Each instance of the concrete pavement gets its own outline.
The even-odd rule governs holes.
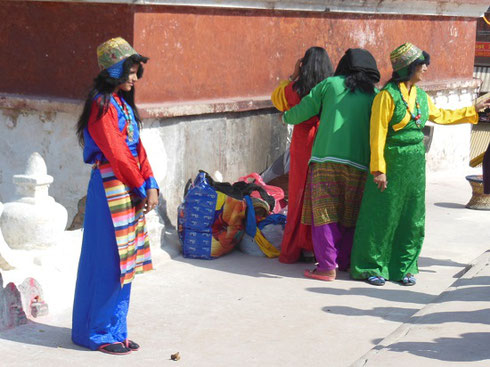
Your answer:
[[[434,366],[490,366],[490,250],[476,259],[475,263],[458,280],[431,303],[423,308],[354,364],[355,367],[387,366]]]
[[[119,357],[83,350],[70,342],[71,308],[75,271],[73,266],[65,266],[64,275],[49,285],[42,283],[55,302],[50,302],[51,314],[19,328],[0,332],[0,366],[106,366],[114,363],[123,366],[145,363],[154,365],[183,366],[299,366],[314,365],[347,366],[353,365],[381,366],[418,364],[424,366],[450,365],[457,362],[476,366],[490,365],[490,355],[482,348],[490,333],[488,313],[490,270],[486,261],[477,262],[479,268],[470,265],[477,259],[488,259],[490,231],[490,212],[464,209],[471,194],[470,186],[463,177],[475,170],[436,173],[428,175],[426,239],[419,263],[418,285],[408,288],[391,282],[382,287],[373,287],[363,282],[350,280],[348,274],[340,272],[335,282],[322,282],[304,278],[301,274],[308,264],[284,265],[275,260],[247,256],[237,251],[213,261],[191,260],[178,257],[169,261],[156,261],[157,269],[136,279],[133,285],[129,324],[130,337],[142,345],[141,351]],[[180,352],[180,361],[170,361],[170,354]],[[77,260],[68,259],[71,264]]]

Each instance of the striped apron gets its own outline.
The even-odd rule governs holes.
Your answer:
[[[143,203],[136,194],[133,193],[130,188],[117,179],[109,163],[99,163],[98,165],[103,181],[104,188],[114,227],[120,262],[120,277],[121,287],[125,284],[129,284],[137,273],[142,273],[153,269],[151,258],[150,245],[147,232],[145,217],[143,211],[144,208]]]

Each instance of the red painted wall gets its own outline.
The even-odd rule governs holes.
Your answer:
[[[335,65],[348,47],[365,47],[375,55],[385,80],[391,76],[390,51],[409,40],[433,55],[428,79],[472,78],[476,19],[460,18],[381,16],[341,14],[297,13],[266,11],[245,11],[217,9],[197,9],[148,7],[136,9],[135,18],[135,43],[140,50],[150,56],[153,61],[147,68],[147,79],[138,92],[140,98],[148,102],[250,97],[269,94],[277,82],[277,77],[285,78],[291,73],[296,59],[302,56],[308,47],[318,45],[326,48]]]
[[[390,76],[389,52],[405,41],[411,41],[432,55],[428,76],[429,80],[472,78],[476,25],[476,19],[465,18],[396,16],[282,12],[262,10],[242,10],[154,6],[132,6],[128,5],[15,2],[3,2],[0,12],[0,48],[1,52],[0,69],[10,71],[0,79],[0,92],[73,98],[83,98],[97,70],[95,50],[98,44],[109,38],[119,35],[134,43],[135,50],[151,58],[145,72],[144,82],[138,85],[138,101],[147,103],[182,102],[201,100],[248,99],[269,94],[280,78],[285,78],[291,73],[296,59],[302,56],[309,46],[325,46],[335,64],[348,47],[365,47],[376,56],[384,81]]]
[[[51,96],[65,98],[85,98],[93,79],[99,71],[96,60],[96,47],[107,39],[120,35],[132,43],[133,39],[133,12],[131,7],[118,5],[98,4],[15,2],[3,1],[0,7],[0,68],[3,72],[0,81],[0,92],[29,95]]]

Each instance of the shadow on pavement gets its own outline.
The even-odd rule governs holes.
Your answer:
[[[181,254],[172,260],[203,268],[256,277],[264,277],[269,278],[280,277],[303,278],[303,273],[305,269],[314,269],[315,265],[313,263],[299,262],[292,264],[284,264],[279,262],[277,258],[273,259],[248,255],[243,253],[240,250],[236,249],[230,253],[218,258],[211,260],[196,259],[184,258]],[[419,272],[434,273],[437,271],[428,268],[432,266],[465,267],[468,265],[453,261],[449,259],[436,259],[428,257],[419,257]],[[348,272],[337,271],[337,280],[352,280]]]
[[[273,259],[248,255],[241,252],[237,249],[219,258],[211,260],[191,259],[182,257],[181,255],[172,260],[203,268],[255,277],[276,278],[282,277],[297,278],[303,278],[304,269],[313,269],[315,264],[309,263],[281,264],[277,258]]]
[[[466,311],[457,311],[441,312],[431,313],[426,315],[413,317],[410,322],[416,324],[441,324],[451,322],[471,323],[478,324],[490,324],[490,309],[480,309],[482,310]]]
[[[335,314],[347,316],[367,316],[378,317],[388,321],[403,322],[410,320],[410,323],[417,324],[441,324],[451,322],[455,322],[481,324],[490,324],[490,309],[472,311],[444,312],[431,313],[423,316],[413,316],[420,309],[412,308],[388,307],[375,307],[369,310],[343,306],[326,306],[321,309],[325,312]]]
[[[459,301],[468,302],[490,302],[490,285],[484,286],[467,287],[459,288],[461,286],[457,281],[455,284],[458,288],[447,293],[438,301],[440,302]]]
[[[436,273],[438,272],[434,270],[420,269],[419,268],[419,272],[422,273]]]
[[[477,285],[489,286],[490,284],[490,276],[476,276],[478,277],[466,278],[462,278],[457,280],[456,284],[458,287],[470,285],[474,286]],[[487,298],[490,302],[490,294]]]
[[[465,267],[468,265],[466,264],[461,263],[448,259],[438,259],[427,257],[420,256],[418,260],[418,264],[420,268],[423,268],[433,266],[438,266],[459,267]]]
[[[436,206],[445,208],[458,209],[466,209],[466,206],[462,204],[458,203],[442,202],[438,202],[433,204]]]
[[[322,309],[324,312],[341,315],[350,316],[368,316],[381,318],[385,320],[397,322],[405,322],[409,320],[412,315],[416,313],[420,309],[416,308],[385,307],[375,307],[369,310],[350,307],[344,306],[327,306]]]
[[[391,344],[385,348],[393,352],[408,353],[427,358],[444,361],[467,362],[481,361],[490,359],[490,350],[488,347],[488,342],[490,339],[490,333],[480,332],[469,333],[461,334],[459,338],[452,338],[444,337],[438,338],[433,342],[402,342]]]
[[[369,288],[357,288],[341,289],[322,287],[307,288],[308,291],[324,294],[337,295],[346,295],[363,296],[381,299],[389,301],[417,304],[427,304],[433,301],[437,296],[420,292],[408,290],[407,287],[400,288],[400,290],[388,289],[381,287],[377,287],[369,286]]]
[[[71,342],[71,329],[33,322],[29,320],[28,324],[11,329],[0,331],[0,340],[7,340],[24,344],[29,344],[53,348],[68,349],[84,351],[91,351],[87,349],[76,345]]]

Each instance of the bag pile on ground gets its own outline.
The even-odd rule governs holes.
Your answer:
[[[200,171],[193,183],[185,192],[184,201],[178,208],[178,231],[184,258],[214,259],[231,251],[241,241],[245,231],[254,242],[253,246],[260,249],[260,253],[250,245],[244,252],[261,256],[274,257],[279,256],[280,244],[279,235],[282,240],[282,233],[277,229],[269,228],[270,235],[274,240],[274,245],[269,242],[262,232],[264,226],[258,229],[257,224],[268,219],[270,213],[281,199],[282,189],[264,185],[259,185],[242,180],[232,185],[228,183],[215,182],[206,172]],[[277,222],[282,230],[285,222],[285,216],[277,214],[281,219]],[[268,195],[268,191],[272,192],[275,196]],[[276,226],[276,224],[269,224],[269,226]]]

